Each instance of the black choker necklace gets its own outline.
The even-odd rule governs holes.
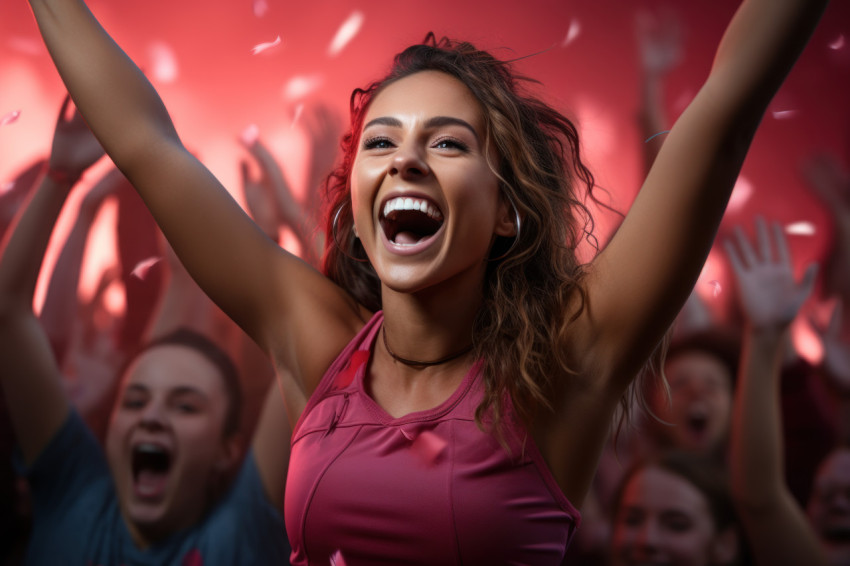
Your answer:
[[[423,361],[406,359],[395,354],[389,347],[385,327],[382,327],[381,331],[383,339],[383,343],[388,354],[396,361],[408,366],[417,367],[429,367],[443,364],[456,359],[466,354],[472,350],[473,346],[472,344],[460,351],[443,358],[433,361]]]

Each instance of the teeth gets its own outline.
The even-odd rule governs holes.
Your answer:
[[[383,216],[386,217],[392,212],[398,210],[410,210],[422,212],[436,220],[442,220],[442,214],[438,209],[426,200],[406,197],[397,197],[386,201],[383,212]]]
[[[135,447],[136,452],[156,454],[164,453],[166,451],[162,447],[152,444],[140,444]]]

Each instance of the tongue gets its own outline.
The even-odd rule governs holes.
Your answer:
[[[395,242],[399,244],[408,245],[417,243],[421,239],[416,233],[406,231],[402,231],[397,234],[395,238]]]
[[[137,475],[135,485],[135,490],[137,495],[143,498],[159,498],[164,494],[167,475],[163,473],[156,472],[151,470],[142,470]]]

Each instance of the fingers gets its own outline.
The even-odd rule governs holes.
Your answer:
[[[834,307],[830,319],[826,333],[836,338],[840,335],[842,324],[842,302],[839,298]]]
[[[57,120],[57,126],[66,122],[67,120],[66,118],[69,106],[71,103],[71,99],[70,94],[66,94],[61,105]]]
[[[776,243],[777,253],[777,261],[784,265],[791,266],[791,257],[787,242],[782,227],[775,221],[772,225],[772,230],[774,234],[774,238]]]
[[[798,305],[801,306],[808,298],[812,293],[819,269],[819,265],[817,263],[813,263],[808,266],[798,287]]]

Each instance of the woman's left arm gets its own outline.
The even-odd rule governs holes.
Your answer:
[[[580,336],[572,347],[585,367],[593,366],[609,401],[618,398],[659,341],[690,293],[709,251],[737,175],[763,113],[806,44],[827,4],[827,0],[745,0],[738,8],[719,45],[711,72],[697,96],[673,126],[640,192],[616,235],[590,266],[587,281],[587,306],[575,335]]]

